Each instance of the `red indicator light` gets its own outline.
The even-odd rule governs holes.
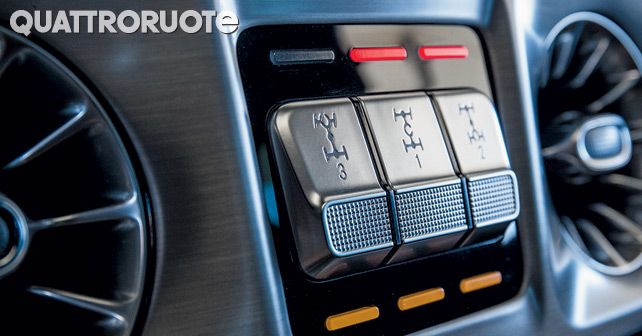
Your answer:
[[[349,52],[349,56],[351,60],[358,63],[362,62],[379,61],[384,61],[405,60],[407,57],[407,53],[405,48],[401,47],[370,47],[366,48],[352,48]]]
[[[418,51],[419,56],[422,60],[445,59],[457,59],[466,58],[469,53],[467,47],[463,46],[421,46]]]

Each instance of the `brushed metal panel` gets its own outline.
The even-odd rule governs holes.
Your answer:
[[[153,201],[156,230],[156,274],[151,307],[146,320],[145,335],[255,334],[280,334],[288,316],[278,314],[281,286],[271,248],[272,240],[264,221],[262,201],[258,196],[258,175],[253,164],[253,149],[248,134],[241,133],[246,125],[232,112],[238,103],[229,92],[225,51],[221,44],[222,34],[173,34],[32,34],[32,38],[42,39],[91,81],[114,109],[132,139],[145,171]],[[0,5],[0,17],[7,20],[11,12],[17,9],[106,9],[115,10],[170,9],[174,10],[209,9],[203,1],[95,1],[82,4],[72,1],[32,1],[27,7],[24,2],[9,0]]]

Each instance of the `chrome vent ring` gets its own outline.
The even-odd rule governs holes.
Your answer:
[[[576,13],[566,18],[556,25],[547,39],[548,61],[544,67],[538,99],[539,122],[542,148],[551,198],[562,223],[564,235],[585,259],[597,269],[609,274],[625,274],[640,268],[642,264],[642,113],[639,108],[642,102],[642,55],[636,45],[621,28],[605,17],[592,13]]]
[[[30,41],[0,26],[0,169],[0,285],[2,333],[7,335],[40,334],[73,335],[130,335],[135,325],[142,300],[148,263],[147,258],[150,233],[145,195],[141,190],[132,161],[116,128],[97,100],[73,73],[50,54]]]

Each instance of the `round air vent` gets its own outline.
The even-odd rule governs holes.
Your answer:
[[[543,155],[551,196],[566,235],[583,257],[597,269],[610,274],[624,274],[639,268],[642,264],[642,142],[642,88],[640,84],[642,56],[633,41],[612,21],[593,13],[578,13],[566,18],[555,27],[547,40],[549,61],[545,68],[538,99],[539,120]]]
[[[0,27],[0,299],[0,334],[7,335],[115,335],[129,334],[135,323],[143,292],[148,238],[144,201],[124,145],[106,114],[85,86],[67,69],[49,54],[29,41]]]

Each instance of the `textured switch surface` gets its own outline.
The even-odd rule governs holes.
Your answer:
[[[324,219],[327,232],[328,242],[332,250],[335,255],[341,256],[364,252],[393,245],[390,219],[386,196],[372,198],[352,201],[328,205],[324,213]]]
[[[517,185],[514,174],[510,171],[486,176],[481,176],[469,179],[468,185],[472,215],[475,226],[483,226],[511,220],[518,216],[519,208],[519,204],[517,192]]]
[[[399,227],[403,242],[409,242],[430,237],[462,231],[467,229],[467,223],[461,182],[457,180],[452,183],[444,184],[411,191],[400,192],[395,196]]]

